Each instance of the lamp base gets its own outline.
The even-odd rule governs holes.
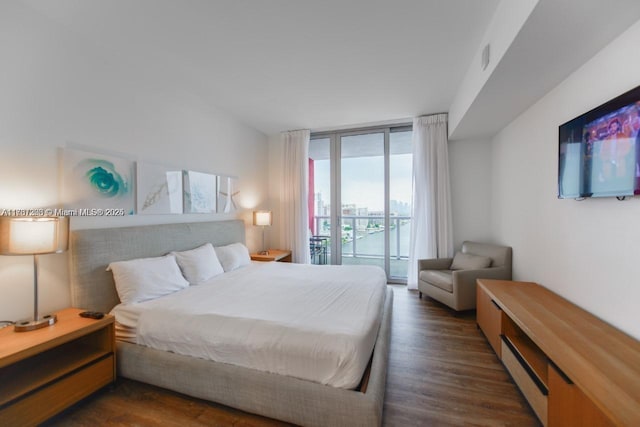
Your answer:
[[[36,320],[32,319],[28,319],[20,320],[15,322],[14,331],[17,332],[25,332],[34,330],[46,327],[55,324],[57,320],[57,316],[55,314],[51,314],[40,317],[42,318]]]

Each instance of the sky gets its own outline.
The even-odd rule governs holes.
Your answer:
[[[342,158],[342,185],[341,189],[342,195],[342,204],[355,204],[359,207],[368,207],[370,211],[382,211],[384,207],[384,164],[383,155],[357,158]],[[411,154],[397,154],[390,157],[390,199],[410,203],[412,196],[411,180],[412,176],[412,167]],[[330,179],[329,160],[316,160],[314,164],[315,176],[315,193],[321,193],[325,205],[330,203]]]

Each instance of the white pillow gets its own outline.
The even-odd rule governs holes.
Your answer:
[[[208,243],[195,249],[179,252],[171,252],[176,258],[176,260],[184,276],[190,284],[195,285],[199,284],[217,275],[224,273],[224,269],[220,263],[213,247],[210,243]]]
[[[459,252],[456,252],[449,270],[470,270],[481,269],[490,267],[492,260],[490,257],[481,256],[477,255]]]
[[[116,289],[122,304],[131,304],[160,297],[188,287],[189,284],[182,275],[174,255],[170,254],[162,257],[137,259],[110,263],[107,269],[113,272]]]
[[[241,243],[234,243],[229,245],[215,248],[216,253],[221,264],[225,272],[231,271],[250,264],[250,257],[248,248]]]

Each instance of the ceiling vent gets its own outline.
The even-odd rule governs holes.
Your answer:
[[[481,65],[482,71],[486,69],[490,61],[490,44],[487,44],[484,48],[482,52],[481,59]]]

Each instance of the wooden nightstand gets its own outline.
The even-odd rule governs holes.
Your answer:
[[[255,253],[251,253],[251,260],[258,261],[262,261],[269,262],[267,261],[292,262],[291,255],[292,255],[291,251],[287,250],[269,249],[266,255]]]
[[[82,318],[77,314],[84,310],[70,308],[57,312],[58,322],[50,327],[28,332],[14,332],[12,325],[0,330],[0,416],[1,424],[11,426],[35,425],[44,421],[102,387],[115,381],[115,348],[114,317],[107,315],[99,320]]]

